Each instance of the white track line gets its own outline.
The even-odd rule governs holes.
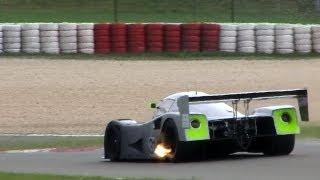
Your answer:
[[[41,153],[54,151],[56,148],[46,148],[44,149],[34,149],[18,150],[11,150],[0,152],[1,153],[10,154],[25,153]]]
[[[6,136],[10,137],[8,136],[17,137],[102,137],[105,135],[97,134],[0,134],[0,138],[2,136]]]

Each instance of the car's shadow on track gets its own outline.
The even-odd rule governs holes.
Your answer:
[[[266,156],[262,154],[246,153],[235,153],[237,154],[233,154],[225,156],[220,156],[205,158],[201,159],[184,161],[178,163],[194,163],[209,162],[228,161],[233,161],[244,160],[253,159],[270,158],[270,156]],[[169,163],[173,163],[168,161],[162,160],[130,160],[113,162],[108,159],[106,159],[100,162],[107,163],[115,163],[119,164],[124,163],[160,163],[164,164]]]

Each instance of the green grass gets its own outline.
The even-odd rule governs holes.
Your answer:
[[[113,0],[96,0],[92,1],[84,0],[0,0],[0,22],[61,22],[65,21],[72,22],[110,22],[114,20],[114,7]],[[124,22],[195,22],[199,21],[222,22],[231,22],[231,0],[133,0],[118,0],[118,20]],[[298,23],[320,23],[319,14],[315,11],[313,0],[306,1],[304,0],[242,0],[240,1],[235,1],[235,18],[236,22],[275,22]]]
[[[320,53],[297,54],[299,53],[289,54],[256,54],[236,53],[214,52],[200,52],[196,53],[182,52],[177,53],[151,53],[133,54],[129,53],[125,54],[104,54],[106,55],[98,54],[91,55],[83,54],[62,54],[58,55],[40,54],[36,54],[32,55],[28,54],[3,54],[0,58],[14,58],[37,59],[65,59],[88,60],[284,60],[293,59],[291,60],[320,59]]]
[[[27,149],[48,148],[79,148],[94,147],[101,148],[103,145],[103,137],[30,137],[24,136],[20,137],[8,136],[0,136],[0,151],[7,150],[16,150]]]
[[[158,179],[159,180],[159,178],[114,178],[108,177],[88,176],[74,176],[54,175],[43,174],[19,173],[14,173],[0,172],[0,179],[3,180],[47,180],[120,180],[118,179],[125,180],[154,180]]]
[[[301,127],[301,134],[297,137],[304,138],[313,138],[320,139],[320,125],[305,125]]]

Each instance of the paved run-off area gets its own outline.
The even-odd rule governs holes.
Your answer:
[[[0,153],[0,171],[15,172],[42,173],[57,174],[86,175],[120,177],[151,177],[155,178],[160,177],[166,179],[192,179],[192,178],[204,180],[218,179],[233,180],[268,180],[272,179],[287,180],[318,180],[320,175],[319,169],[320,163],[320,142],[318,141],[298,141],[294,151],[290,156],[270,157],[266,157],[259,154],[249,154],[233,155],[227,158],[207,160],[209,161],[180,163],[176,164],[172,163],[150,162],[111,162],[101,159],[102,151],[100,150],[80,152],[54,152],[32,153]]]
[[[62,60],[28,59],[0,58],[0,133],[66,133],[70,134],[79,133],[102,133],[107,120],[127,117],[140,120],[147,120],[152,116],[152,111],[149,107],[149,103],[157,100],[169,94],[179,91],[197,90],[212,93],[220,93],[261,90],[283,89],[307,87],[310,93],[310,113],[311,121],[320,121],[320,113],[317,109],[320,105],[320,60],[314,60],[242,60],[182,61],[126,61]]]

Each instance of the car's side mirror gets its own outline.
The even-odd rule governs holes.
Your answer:
[[[152,109],[156,108],[156,103],[151,103],[150,106]]]

